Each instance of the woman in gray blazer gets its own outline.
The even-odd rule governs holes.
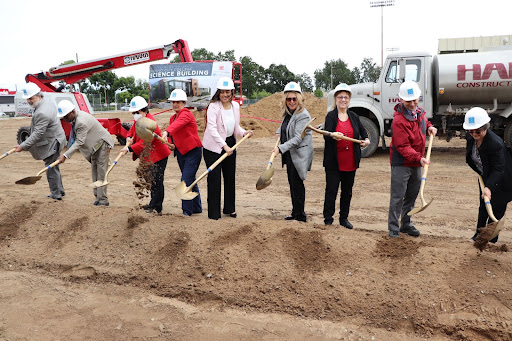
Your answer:
[[[303,182],[306,178],[307,171],[311,170],[313,155],[312,132],[307,130],[305,137],[301,138],[302,131],[311,118],[304,106],[304,98],[299,84],[295,82],[290,82],[285,86],[282,104],[283,112],[281,125],[276,133],[280,136],[280,144],[272,150],[276,155],[282,153],[282,165],[286,165],[292,203],[292,211],[290,216],[286,216],[284,220],[294,220],[306,222],[306,215],[304,210],[305,198],[305,188]]]

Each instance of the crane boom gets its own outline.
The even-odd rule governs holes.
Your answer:
[[[180,57],[181,62],[193,62],[192,56],[186,41],[180,39],[171,44],[125,53],[104,58],[59,66],[51,68],[47,71],[36,74],[30,74],[26,75],[25,80],[37,84],[43,91],[50,92],[59,92],[61,91],[51,84],[52,82],[63,81],[68,84],[73,84],[89,77],[94,74],[120,68],[169,58],[172,53],[177,53]]]

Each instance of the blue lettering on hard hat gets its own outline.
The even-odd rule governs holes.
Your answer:
[[[414,90],[412,89],[408,89],[407,91],[408,95],[414,95]]]
[[[174,93],[173,92],[172,97],[176,97],[176,93]]]
[[[292,88],[293,90],[294,86],[293,83],[292,85],[291,83],[290,88]]]
[[[62,113],[62,109],[60,108],[58,108],[59,113]]]
[[[132,101],[131,104],[131,106],[135,106],[135,101]]]
[[[223,84],[223,86],[228,86],[228,81],[224,81]]]
[[[23,89],[23,93],[26,95],[27,94],[27,90],[25,89]]]
[[[468,120],[468,122],[474,124],[475,122],[475,118],[473,117],[469,117]]]

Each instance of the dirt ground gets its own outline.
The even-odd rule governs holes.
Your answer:
[[[206,180],[199,182],[205,212],[191,217],[184,217],[174,190],[180,179],[180,172],[175,158],[169,159],[165,177],[166,192],[162,216],[148,215],[137,207],[147,202],[138,200],[133,184],[137,163],[125,155],[110,174],[108,191],[111,207],[94,207],[89,164],[79,153],[61,166],[66,195],[62,201],[47,200],[48,186],[45,177],[32,186],[15,185],[15,180],[33,175],[43,168],[42,162],[33,160],[28,152],[10,155],[0,161],[2,173],[0,199],[0,340],[432,340],[512,340],[512,255],[508,250],[512,236],[507,222],[496,246],[490,246],[481,252],[467,241],[474,233],[478,206],[478,187],[476,175],[464,162],[464,140],[447,142],[435,139],[424,197],[433,203],[413,219],[422,236],[390,239],[387,235],[390,171],[388,151],[379,148],[373,156],[363,160],[356,176],[350,219],[356,228],[349,230],[337,225],[324,226],[322,214],[325,181],[322,165],[323,139],[315,134],[313,168],[305,182],[307,223],[284,221],[291,209],[286,173],[278,156],[272,184],[259,192],[254,188],[266,166],[274,143],[273,135],[278,123],[244,118],[241,125],[255,130],[255,136],[239,146],[237,161],[237,219],[226,216],[216,222],[207,219]],[[0,152],[14,147],[17,128],[30,124],[26,119],[0,119]],[[242,110],[243,115],[279,120],[278,99],[273,97]],[[325,111],[325,102],[311,97],[306,106],[321,124]],[[125,112],[96,115],[100,117],[119,117],[126,122],[132,117]],[[169,112],[156,116],[160,126],[166,126],[170,116]],[[119,153],[121,146],[117,143],[112,152],[112,160]],[[196,114],[202,130],[202,115]],[[198,175],[206,169],[203,161]]]

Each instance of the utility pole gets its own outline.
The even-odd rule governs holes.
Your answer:
[[[380,7],[381,9],[381,68],[383,68],[383,49],[384,51],[383,44],[383,7],[387,7],[394,6],[395,1],[393,0],[380,0],[378,1],[370,1],[370,6],[371,8],[376,7]]]
[[[329,90],[333,90],[333,64],[331,61],[331,68],[330,81],[331,79],[330,87],[331,89]]]

